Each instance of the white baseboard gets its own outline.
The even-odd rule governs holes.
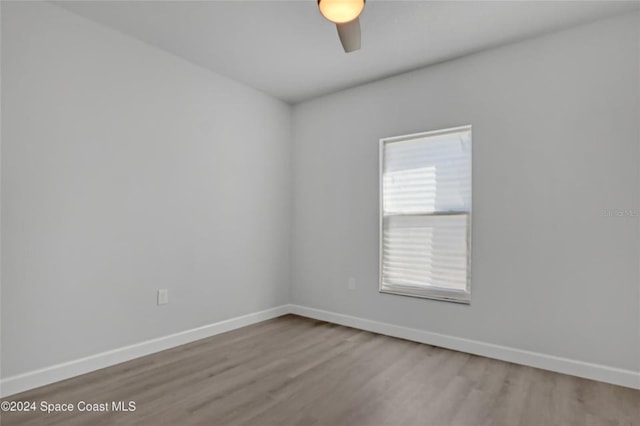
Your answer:
[[[640,372],[622,369],[539,353],[504,346],[415,329],[390,324],[318,309],[295,305],[290,305],[290,312],[297,315],[325,321],[386,335],[436,346],[542,369],[594,380],[632,388],[640,389]]]
[[[0,380],[0,397],[4,397],[83,374],[191,342],[219,334],[290,313],[289,304],[237,317],[211,324],[143,342],[71,361],[22,374]]]
[[[503,346],[400,326],[298,305],[283,305],[270,309],[245,315],[109,351],[0,380],[0,397],[5,397],[137,358],[205,338],[219,334],[290,313],[386,335],[496,359],[637,389],[640,389],[640,372],[595,364]]]

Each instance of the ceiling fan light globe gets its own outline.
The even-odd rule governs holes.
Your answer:
[[[326,19],[334,23],[338,24],[350,22],[359,17],[364,8],[365,0],[318,0],[318,6],[321,13]]]

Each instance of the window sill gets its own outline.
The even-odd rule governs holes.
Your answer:
[[[403,289],[386,286],[379,289],[380,293],[404,296],[442,301],[451,302],[453,303],[470,305],[471,301],[469,292],[459,291],[441,291],[433,289],[414,289]]]

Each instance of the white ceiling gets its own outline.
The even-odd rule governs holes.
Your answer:
[[[67,9],[154,45],[192,62],[292,103],[499,45],[605,17],[627,12],[640,6],[640,1],[403,1],[368,1],[361,17],[362,50],[348,54],[343,52],[334,26],[320,16],[315,0],[281,1],[236,1],[65,1],[56,3]]]

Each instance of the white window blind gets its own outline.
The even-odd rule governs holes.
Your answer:
[[[470,282],[469,275],[470,253],[471,181],[471,126],[381,140],[381,211],[380,248],[381,268],[380,291],[389,293],[448,300],[466,303],[470,302]]]

